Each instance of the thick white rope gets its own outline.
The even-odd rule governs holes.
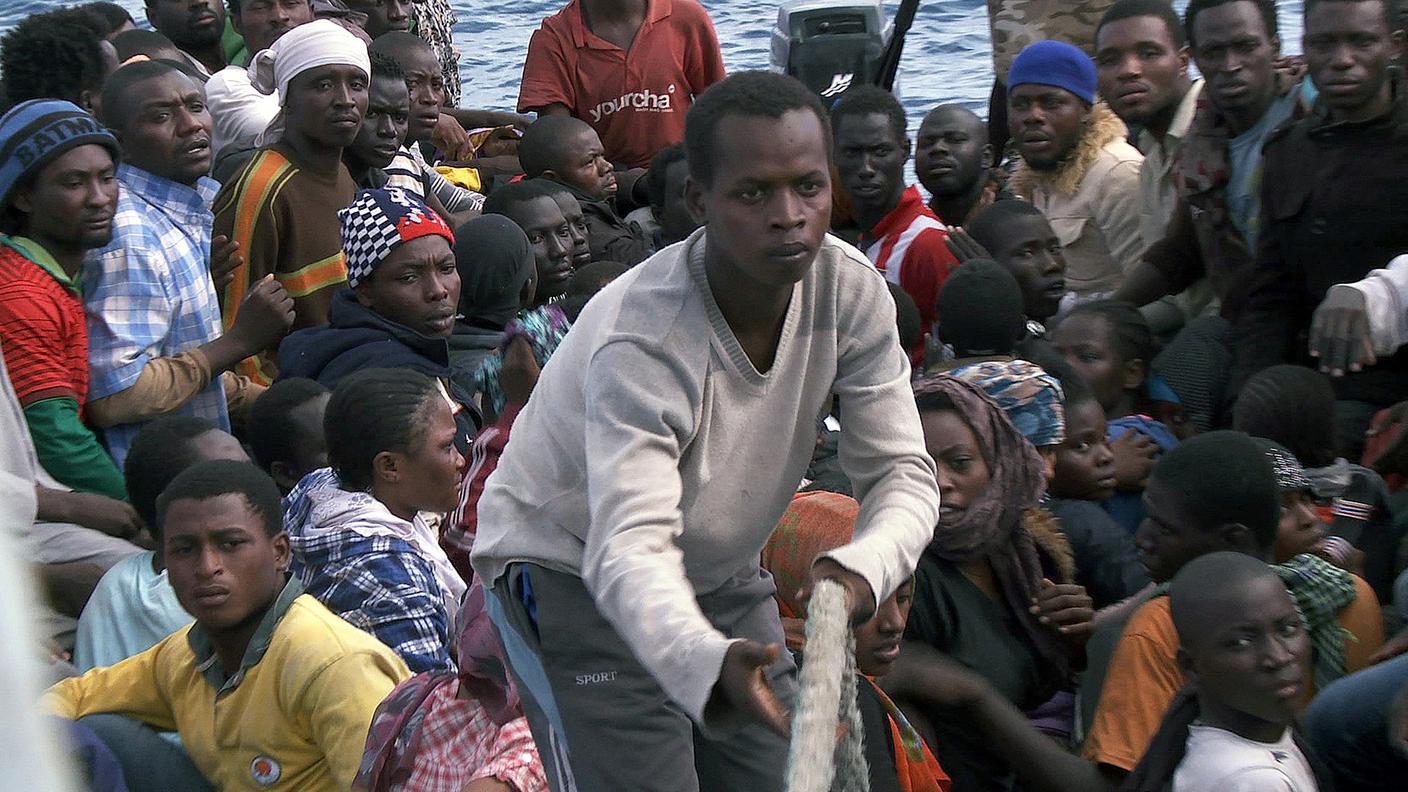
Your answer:
[[[798,705],[793,720],[786,778],[787,792],[868,792],[869,773],[863,750],[863,726],[856,703],[857,687],[854,657],[854,637],[849,622],[848,592],[841,584],[823,579],[816,586],[808,605],[804,660],[800,671]],[[846,733],[838,747],[836,738],[838,723],[844,724]]]

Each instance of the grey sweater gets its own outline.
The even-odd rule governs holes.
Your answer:
[[[524,561],[580,576],[600,610],[673,700],[699,724],[730,642],[701,612],[695,596],[717,589],[742,570],[757,570],[760,552],[803,477],[815,445],[817,419],[835,392],[847,425],[839,456],[862,504],[853,543],[828,555],[867,580],[878,598],[885,598],[910,576],[937,520],[939,501],[934,464],[927,454],[909,381],[910,368],[898,342],[893,303],[883,278],[856,249],[828,236],[811,270],[794,288],[772,369],[758,373],[722,316],[708,285],[704,265],[704,228],[619,278],[594,298],[549,361],[481,498],[473,565],[486,582],[495,583],[511,562]]]

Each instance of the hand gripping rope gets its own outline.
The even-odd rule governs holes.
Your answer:
[[[857,705],[857,679],[854,655],[854,637],[850,624],[849,596],[845,586],[830,580],[817,582],[809,603],[806,625],[806,651],[800,674],[798,705],[793,721],[786,778],[787,792],[869,792],[869,773],[863,750],[863,727]],[[838,746],[837,741],[837,723],[844,726],[845,734]]]

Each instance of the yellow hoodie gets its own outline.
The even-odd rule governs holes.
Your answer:
[[[147,651],[107,668],[98,668],[55,685],[45,695],[40,704],[53,714],[72,719],[109,711],[137,718],[160,730],[176,730],[196,766],[221,791],[270,789],[341,792],[349,789],[359,767],[374,710],[409,671],[400,658],[373,637],[345,622],[302,591],[295,578],[287,585],[251,641],[240,670],[226,680],[198,624],[179,630]]]

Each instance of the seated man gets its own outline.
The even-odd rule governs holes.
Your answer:
[[[357,771],[373,713],[384,696],[409,675],[404,663],[378,641],[329,612],[288,576],[289,542],[283,531],[278,490],[270,478],[249,463],[211,460],[181,473],[158,500],[158,515],[172,588],[195,622],[142,654],[54,685],[40,704],[52,713],[72,720],[110,712],[179,733],[196,775],[168,779],[166,789],[189,789],[203,778],[221,790],[284,782],[286,788],[304,790],[348,790]],[[115,737],[117,729],[104,729],[104,741],[121,757],[132,758],[144,745]]]
[[[1097,97],[1097,75],[1089,56],[1069,43],[1047,40],[1028,45],[1014,62],[1008,80],[1009,127],[1022,161],[1012,182],[1013,192],[1033,203],[1049,220],[1066,251],[1068,302],[1089,300],[1108,295],[1120,286],[1126,272],[1137,263],[1145,248],[1139,233],[1139,177],[1142,155],[1124,140],[1128,132],[1121,120]]]
[[[592,260],[615,260],[632,267],[649,256],[649,244],[622,217],[623,211],[638,203],[630,197],[639,178],[634,176],[618,187],[617,174],[605,157],[601,142],[595,130],[585,122],[568,116],[547,116],[533,123],[525,133],[519,148],[519,160],[527,177],[550,179],[568,187],[580,203],[585,214]]]
[[[633,211],[625,218],[628,223],[636,224],[655,252],[684,239],[701,225],[689,211],[684,196],[684,189],[688,174],[688,165],[683,144],[676,144],[660,150],[652,159],[645,178],[645,187],[649,205]]]
[[[357,189],[341,160],[342,150],[354,141],[366,108],[370,65],[365,45],[331,21],[320,20],[295,27],[254,59],[258,64],[255,89],[280,95],[282,124],[274,124],[266,131],[267,143],[233,180],[225,182],[214,201],[214,232],[238,244],[242,259],[220,297],[226,330],[232,327],[245,295],[272,273],[294,300],[294,329],[326,324],[333,295],[345,282],[347,273],[336,213],[354,200]],[[271,384],[277,373],[270,349],[239,363],[238,372],[263,385]],[[332,84],[334,90],[321,90],[323,84]]]
[[[456,227],[482,210],[485,197],[480,193],[457,186],[440,174],[427,159],[426,151],[434,151],[432,135],[441,119],[445,99],[443,74],[433,51],[427,43],[412,33],[392,30],[376,37],[370,52],[395,62],[401,70],[410,95],[411,105],[405,143],[392,164],[386,168],[390,185],[410,189],[424,189],[415,186],[423,183],[431,187],[423,193],[428,196],[433,194],[447,212],[446,221]]]
[[[118,198],[115,163],[120,154],[118,141],[92,117],[67,101],[34,100],[17,105],[0,118],[0,149],[10,152],[0,187],[0,278],[0,345],[4,346],[11,380],[23,408],[40,466],[69,489],[126,500],[126,492],[118,468],[83,419],[89,384],[89,345],[78,280],[87,251],[109,244]]]
[[[257,464],[270,474],[285,496],[308,473],[327,466],[327,447],[323,424],[324,412],[330,396],[330,390],[312,379],[298,377],[280,379],[257,399],[252,409],[247,434],[250,450]]]
[[[506,216],[521,228],[528,238],[533,250],[537,274],[536,291],[532,307],[538,307],[560,298],[565,294],[572,274],[573,252],[572,227],[550,191],[536,179],[509,184],[497,189],[485,204],[485,214],[496,214]]]
[[[354,204],[339,213],[349,266],[348,285],[335,296],[327,325],[305,329],[288,336],[279,346],[278,362],[281,376],[310,378],[331,389],[350,374],[368,368],[409,368],[441,381],[454,404],[460,447],[465,450],[482,422],[471,397],[451,379],[449,348],[460,292],[460,280],[452,248],[454,236],[442,219],[412,194],[395,187],[361,192]]]
[[[1136,537],[1144,565],[1155,584],[1170,581],[1189,561],[1212,552],[1230,550],[1272,562],[1282,508],[1276,470],[1263,450],[1248,435],[1232,432],[1215,432],[1194,437],[1166,454],[1154,469],[1144,496],[1147,516]],[[1085,757],[1120,774],[1133,770],[1147,749],[1178,690],[1189,680],[1178,659],[1178,639],[1168,597],[1155,596],[1133,613],[1110,660],[1095,717],[1084,748]],[[1314,677],[1295,691],[1295,700],[1302,709],[1317,689],[1344,674],[1361,669],[1384,639],[1378,600],[1364,581],[1314,556],[1303,555],[1274,568],[1303,610],[1314,648]]]
[[[995,201],[1011,198],[1001,171],[995,168],[995,160],[985,123],[973,112],[957,104],[944,104],[933,109],[924,118],[918,131],[915,153],[915,171],[920,183],[932,194],[927,207],[948,226],[965,226],[979,212]]]
[[[129,557],[112,567],[102,578],[79,618],[73,664],[81,671],[112,665],[145,651],[192,620],[180,604],[168,580],[164,558],[160,551],[145,551]],[[159,550],[163,544],[156,516],[157,498],[177,475],[198,463],[218,459],[248,462],[248,456],[235,438],[206,419],[190,416],[166,416],[146,424],[134,439],[123,470],[137,514],[149,528]]]
[[[547,189],[558,204],[568,224],[573,244],[571,265],[574,271],[591,264],[594,259],[591,251],[589,230],[582,204],[571,189],[561,183],[545,178],[538,178],[530,181]]]
[[[1058,312],[1067,289],[1065,277],[1067,265],[1061,240],[1041,210],[1024,201],[998,201],[977,214],[964,229],[974,242],[978,243],[989,256],[1013,275],[1021,288],[1029,336],[1042,337],[1046,332],[1045,326]]]
[[[228,64],[222,42],[225,25],[225,6],[217,0],[145,0],[146,18],[153,28],[169,38],[179,49],[185,60],[205,78],[224,68]]]
[[[248,381],[227,373],[242,360],[279,341],[293,318],[292,300],[275,280],[257,285],[245,299],[229,332],[223,334],[218,299],[210,274],[212,214],[210,206],[219,186],[209,178],[211,118],[198,84],[169,63],[147,62],[122,66],[105,84],[104,121],[123,144],[123,162],[116,168],[120,191],[112,241],[88,255],[83,272],[84,300],[90,336],[90,421],[103,429],[105,445],[120,466],[134,437],[150,419],[163,415],[200,416],[226,431],[231,427],[227,405],[246,411],[253,395]]]
[[[256,140],[278,113],[280,108],[277,95],[262,93],[254,88],[247,68],[240,64],[230,64],[212,74],[206,84],[206,97],[214,122],[210,145],[213,167],[218,176],[223,174],[223,162],[257,148]],[[251,57],[268,48],[283,34],[297,26],[314,20],[310,0],[228,0],[230,26],[243,37],[246,50]]]
[[[917,187],[905,185],[904,167],[910,156],[910,140],[906,134],[903,108],[891,93],[873,86],[859,86],[846,91],[831,110],[830,118],[835,150],[835,165],[841,188],[850,201],[861,233],[859,246],[888,280],[901,286],[916,302],[926,334],[937,318],[936,303],[945,280],[958,263],[946,244],[947,232],[943,223],[926,207]]]

